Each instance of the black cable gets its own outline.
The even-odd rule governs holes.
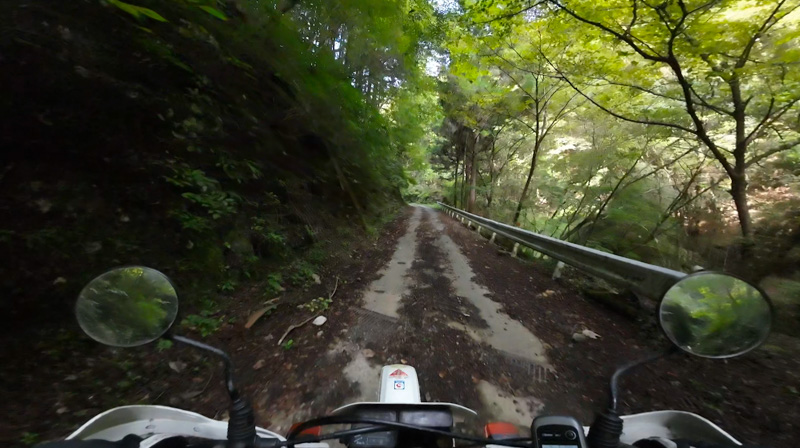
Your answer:
[[[369,424],[428,433],[460,440],[465,440],[484,445],[490,444],[522,448],[530,448],[530,444],[525,444],[518,442],[508,442],[501,440],[495,440],[458,434],[452,432],[392,421],[369,418],[344,416],[330,416],[313,419],[302,423],[292,430],[286,438],[291,439],[295,437],[304,430],[311,427],[335,424]]]

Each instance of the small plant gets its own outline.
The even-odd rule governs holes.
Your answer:
[[[170,213],[170,215],[178,220],[184,230],[199,232],[200,233],[205,232],[211,229],[210,221],[206,218],[181,210],[177,210]]]
[[[294,343],[293,339],[290,339],[288,340],[282,344],[282,348],[285,350],[290,350],[294,344]]]
[[[216,332],[222,324],[222,318],[217,318],[204,316],[193,314],[186,317],[181,323],[182,326],[198,332],[204,337],[206,337]]]
[[[21,437],[21,443],[25,445],[30,446],[34,445],[38,440],[39,439],[39,435],[38,433],[28,432],[24,432]]]
[[[238,283],[233,280],[227,280],[219,285],[218,286],[219,290],[223,292],[233,292],[236,288],[237,284]]]
[[[255,234],[259,241],[259,246],[270,254],[275,256],[282,257],[287,254],[288,249],[286,236],[280,233],[279,229],[276,229],[274,224],[269,223],[267,220],[261,217],[251,217],[251,229]]]
[[[264,293],[265,295],[270,297],[274,296],[280,292],[284,290],[281,284],[283,280],[281,273],[272,273],[267,275],[266,283],[266,287]]]
[[[165,339],[159,339],[156,345],[156,350],[160,352],[162,352],[168,350],[173,347],[173,343],[171,340]]]
[[[320,246],[316,246],[311,248],[306,252],[305,257],[308,261],[314,264],[318,265],[323,263],[326,259],[327,255],[323,248],[319,247]]]
[[[207,317],[214,314],[218,313],[219,309],[216,302],[212,299],[208,297],[205,297],[200,300],[201,315]]]
[[[333,300],[329,298],[319,297],[305,304],[300,306],[310,311],[315,314],[325,311],[329,308]]]
[[[307,286],[313,279],[315,273],[312,266],[306,262],[300,261],[302,262],[295,263],[290,270],[288,277],[289,282],[294,286],[301,287]]]
[[[116,363],[117,367],[121,369],[123,372],[127,372],[131,370],[134,366],[134,362],[128,359],[124,359],[126,360],[117,361]]]

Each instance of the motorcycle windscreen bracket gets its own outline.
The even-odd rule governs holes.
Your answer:
[[[401,364],[382,366],[381,375],[380,402],[385,403],[410,404],[421,403],[421,398],[418,378],[415,368],[410,366]]]
[[[566,416],[541,416],[534,419],[532,426],[532,433],[535,443],[535,448],[585,448],[587,447],[582,426],[575,418]]]

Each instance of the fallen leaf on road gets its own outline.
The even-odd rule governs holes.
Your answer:
[[[327,319],[325,316],[318,316],[313,320],[312,324],[316,326],[320,326],[326,323]]]
[[[186,366],[186,364],[182,362],[178,361],[171,361],[173,362],[168,362],[168,366],[174,371],[178,373],[180,373]]]
[[[444,379],[447,375],[447,372],[445,371],[440,371],[438,374],[440,378]]]
[[[258,370],[264,367],[266,363],[266,361],[262,359],[260,360],[259,360],[253,365],[253,369],[256,370]]]
[[[321,280],[319,275],[317,274],[312,274],[312,278],[315,283],[317,284],[321,284]]]
[[[364,357],[369,359],[370,358],[374,357],[375,355],[374,351],[370,349],[365,349],[361,351],[363,352],[361,353],[365,356]]]

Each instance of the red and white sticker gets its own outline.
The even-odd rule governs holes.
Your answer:
[[[405,381],[403,380],[394,380],[394,390],[405,390]]]
[[[408,374],[407,374],[403,371],[399,369],[397,369],[389,375],[390,377],[399,378],[404,378],[408,377]]]

